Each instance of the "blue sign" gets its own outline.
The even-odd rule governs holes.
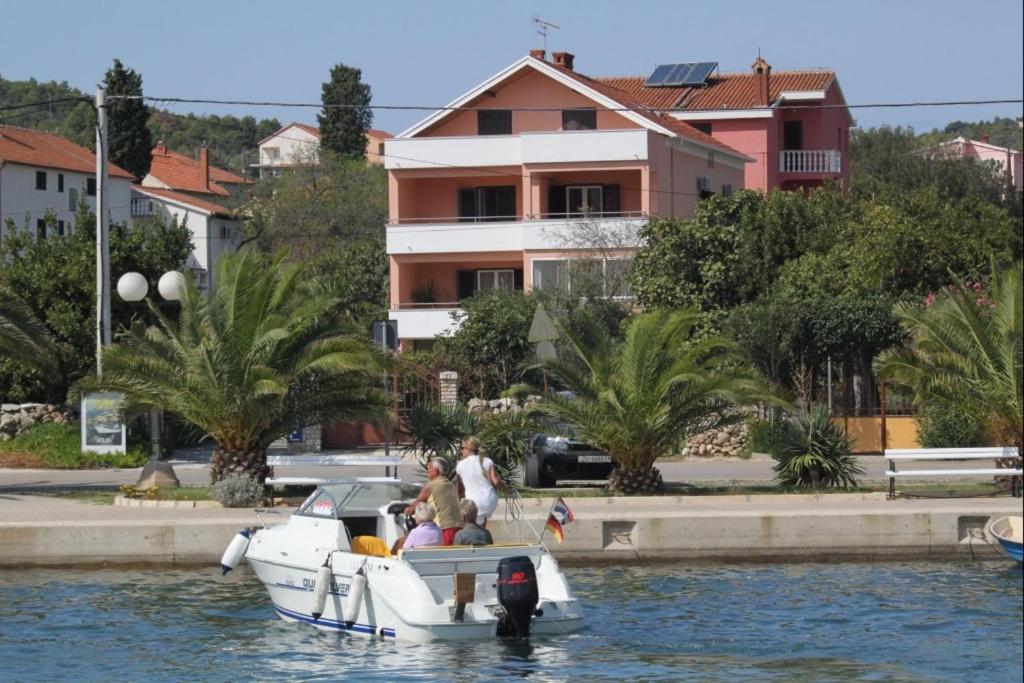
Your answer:
[[[295,430],[288,434],[287,439],[290,442],[303,442],[303,429],[300,427],[295,429]]]

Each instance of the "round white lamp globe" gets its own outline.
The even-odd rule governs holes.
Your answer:
[[[158,283],[158,290],[160,294],[165,300],[172,301],[176,301],[180,300],[184,282],[182,273],[175,271],[170,271],[162,275]]]
[[[124,301],[133,302],[137,302],[143,300],[148,292],[148,284],[146,278],[138,272],[130,272],[121,276],[117,283],[117,290],[118,294]]]

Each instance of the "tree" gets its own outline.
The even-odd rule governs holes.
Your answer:
[[[112,68],[105,73],[104,84],[108,105],[108,152],[110,161],[128,171],[140,179],[148,173],[151,161],[152,139],[147,123],[150,115],[150,109],[141,98],[143,94],[141,75],[132,69],[125,69],[120,60],[115,58]],[[130,97],[134,99],[116,99],[119,97]]]
[[[5,400],[59,402],[65,400],[70,384],[94,367],[96,351],[96,286],[95,217],[83,202],[79,207],[72,232],[62,236],[56,235],[56,216],[47,215],[49,239],[37,240],[27,224],[21,228],[8,219],[0,245],[0,286],[19,293],[34,314],[46,327],[53,341],[52,357],[54,368],[43,373],[8,359],[0,360],[0,394]],[[110,227],[111,278],[112,292],[119,276],[132,270],[146,276],[151,291],[155,291],[159,276],[170,270],[181,270],[193,249],[189,228],[173,221],[167,225],[158,219],[136,221],[132,230],[115,223]],[[113,329],[129,324],[133,318],[147,315],[143,307],[123,302],[116,296],[111,300]],[[171,304],[167,315],[173,315],[175,309]]]
[[[1021,454],[1024,407],[1024,301],[1022,265],[1020,260],[1007,270],[993,273],[988,290],[981,292],[961,282],[942,292],[932,306],[924,307],[904,304],[896,307],[896,313],[912,336],[909,346],[884,352],[874,365],[880,374],[910,388],[919,403],[932,401],[983,422],[991,438],[1001,444],[1016,446]]]
[[[563,332],[571,342],[574,358],[540,363],[559,384],[574,395],[548,394],[537,404],[537,409],[560,423],[569,424],[577,438],[609,453],[616,465],[609,479],[609,489],[617,493],[652,492],[663,487],[661,476],[654,464],[659,458],[678,451],[689,433],[708,430],[742,418],[732,408],[771,398],[756,374],[744,364],[734,345],[721,338],[692,339],[692,334],[699,315],[691,309],[673,312],[656,311],[632,318],[623,341],[594,335],[587,341],[563,328]]]
[[[54,370],[52,343],[47,329],[24,300],[15,292],[0,284],[0,356],[5,356],[45,373]]]
[[[851,488],[857,486],[857,477],[865,472],[851,453],[853,441],[832,419],[827,406],[815,405],[810,410],[797,415],[787,423],[779,450],[772,455],[776,462],[774,470],[782,486],[798,488]]]
[[[321,135],[321,148],[352,159],[361,159],[365,158],[366,132],[372,123],[373,113],[369,107],[371,100],[371,87],[361,81],[361,70],[338,63],[330,70],[330,80],[322,85],[322,95],[323,111],[318,117]]]
[[[333,293],[299,264],[287,264],[281,255],[267,260],[252,248],[222,256],[217,265],[217,288],[208,300],[189,279],[185,281],[179,324],[168,319],[150,301],[150,309],[158,323],[148,327],[137,321],[114,345],[103,349],[103,378],[90,377],[79,385],[80,390],[104,389],[123,392],[131,403],[173,412],[211,436],[218,443],[211,462],[211,480],[216,481],[230,474],[243,473],[262,481],[269,475],[265,452],[271,443],[299,425],[360,419],[383,420],[389,415],[390,397],[378,388],[384,360],[365,338],[351,334],[351,324],[333,313],[338,303]]]

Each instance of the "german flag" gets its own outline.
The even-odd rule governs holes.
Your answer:
[[[554,514],[550,514],[545,526],[545,530],[550,531],[553,536],[557,539],[560,544],[563,540],[564,536],[562,525]]]

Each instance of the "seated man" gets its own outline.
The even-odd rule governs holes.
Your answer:
[[[441,530],[434,522],[436,512],[433,506],[428,503],[420,502],[415,507],[414,518],[418,525],[403,538],[398,539],[392,552],[396,554],[399,549],[411,549],[420,547],[437,546],[443,545],[443,535]]]
[[[491,533],[485,528],[477,524],[478,507],[474,500],[466,498],[460,502],[459,507],[464,525],[454,536],[453,545],[493,545],[493,540]]]

